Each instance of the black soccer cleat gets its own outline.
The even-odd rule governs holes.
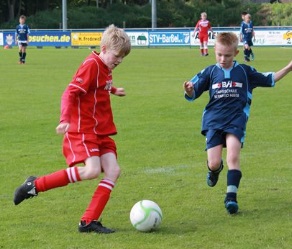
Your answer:
[[[81,221],[78,228],[79,232],[84,233],[94,232],[97,233],[103,233],[105,234],[114,233],[115,231],[111,229],[105,227],[98,221],[93,221],[90,223],[86,225],[86,223],[85,221]]]
[[[210,168],[207,174],[207,185],[211,187],[213,187],[217,184],[219,177],[220,172],[222,171],[224,167],[223,162],[222,160],[220,166],[216,171],[211,171]]]
[[[15,205],[21,204],[20,203],[24,200],[30,198],[31,198],[38,195],[37,191],[35,187],[34,182],[37,177],[33,176],[31,176],[26,179],[26,180],[22,185],[15,190],[14,197],[14,201]]]

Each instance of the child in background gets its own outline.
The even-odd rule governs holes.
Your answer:
[[[241,14],[242,22],[244,22],[245,15],[249,13],[245,11],[244,10]]]
[[[241,23],[240,36],[240,41],[243,42],[244,50],[244,58],[245,62],[249,62],[250,60],[254,60],[254,54],[251,48],[253,45],[253,40],[255,40],[255,34],[252,21],[251,20],[251,16],[250,14],[246,14],[244,17],[244,21]]]
[[[238,212],[237,193],[242,175],[240,167],[240,152],[243,145],[246,132],[246,126],[249,116],[250,108],[252,101],[252,92],[255,87],[273,87],[277,81],[281,79],[292,70],[292,61],[286,66],[275,73],[262,73],[258,72],[253,68],[244,64],[240,64],[234,60],[235,56],[239,53],[238,46],[238,37],[233,33],[224,33],[217,34],[217,36],[214,49],[217,63],[206,68],[194,76],[191,80],[184,82],[185,98],[189,101],[193,101],[200,97],[205,91],[209,92],[210,99],[203,113],[202,128],[201,132],[206,138],[207,162],[208,173],[207,174],[207,186],[214,187],[217,183],[220,173],[223,169],[222,153],[224,146],[227,150],[226,161],[228,167],[227,178],[227,188],[224,202],[226,210],[230,214],[234,214]]]
[[[210,23],[208,19],[207,21],[207,14],[208,13],[205,12],[201,13],[201,18],[197,23],[194,30],[193,35],[194,38],[196,32],[199,32],[200,47],[201,55],[204,56],[208,56],[208,35],[209,29],[213,35],[213,31]]]
[[[27,24],[25,24],[26,18],[24,15],[21,15],[19,19],[19,23],[16,27],[16,44],[18,45],[19,49],[19,64],[25,64],[26,58],[26,49],[28,45],[29,41],[29,36],[30,30]]]
[[[16,189],[14,196],[14,202],[16,206],[26,199],[37,196],[40,192],[44,192],[54,188],[62,187],[75,182],[86,180],[95,179],[103,172],[105,176],[100,181],[86,210],[82,216],[78,228],[80,232],[111,233],[115,231],[105,227],[98,221],[110,197],[110,195],[120,174],[120,168],[117,162],[117,154],[115,142],[110,136],[115,135],[117,131],[114,123],[110,100],[110,93],[120,96],[125,96],[125,92],[123,88],[117,88],[113,87],[112,70],[116,68],[130,52],[131,48],[130,40],[125,31],[114,26],[110,25],[103,33],[100,45],[101,53],[93,51],[79,67],[72,80],[62,95],[60,124],[56,128],[57,134],[64,134],[63,145],[63,153],[69,167],[41,177],[30,176],[21,186]],[[76,166],[81,163],[85,166]]]

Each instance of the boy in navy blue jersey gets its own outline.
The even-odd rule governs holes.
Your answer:
[[[250,108],[252,100],[252,92],[255,87],[273,87],[275,83],[289,73],[292,69],[292,60],[287,66],[275,73],[260,73],[250,66],[243,64],[238,64],[233,58],[239,53],[238,46],[238,37],[233,33],[218,33],[214,47],[217,64],[208,67],[193,77],[190,81],[184,82],[185,98],[189,101],[193,101],[201,96],[203,92],[208,91],[210,98],[208,103],[203,113],[202,128],[201,132],[206,138],[207,162],[208,171],[207,178],[207,183],[210,187],[214,187],[218,181],[219,175],[223,168],[222,151],[224,146],[227,149],[226,162],[228,166],[227,179],[227,189],[224,201],[225,207],[230,215],[238,212],[237,193],[242,174],[240,168],[240,151],[243,145],[246,131],[246,124],[248,120]]]
[[[240,41],[243,42],[244,50],[244,60],[247,62],[251,61],[249,60],[254,60],[254,54],[251,48],[253,45],[253,41],[255,38],[255,34],[252,21],[251,20],[251,16],[250,14],[246,14],[245,16],[244,14],[244,19],[241,24],[240,33]]]
[[[242,22],[244,22],[245,15],[248,14],[246,11],[243,11],[241,14]]]
[[[19,19],[19,23],[16,27],[16,44],[18,44],[19,50],[19,64],[25,64],[26,54],[26,49],[28,45],[29,40],[29,36],[30,30],[27,24],[25,24],[26,18],[24,15],[21,15]]]

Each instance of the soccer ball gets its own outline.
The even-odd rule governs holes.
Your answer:
[[[138,231],[147,232],[148,232],[157,228],[161,224],[162,218],[162,212],[158,204],[150,200],[140,200],[142,201],[137,202],[132,208],[130,212],[130,220],[132,224]]]

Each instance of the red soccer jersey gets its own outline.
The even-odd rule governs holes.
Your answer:
[[[211,29],[211,25],[209,21],[207,20],[199,20],[196,25],[195,27],[196,28],[194,29],[199,31],[199,34],[206,35],[208,35],[208,30]]]
[[[112,72],[104,63],[100,58],[98,53],[94,51],[89,55],[78,69],[69,85],[62,95],[61,110],[61,115],[60,122],[66,122],[70,123],[69,132],[88,133],[92,133],[100,135],[115,135],[117,132],[113,119],[110,100],[110,93],[112,89]]]

